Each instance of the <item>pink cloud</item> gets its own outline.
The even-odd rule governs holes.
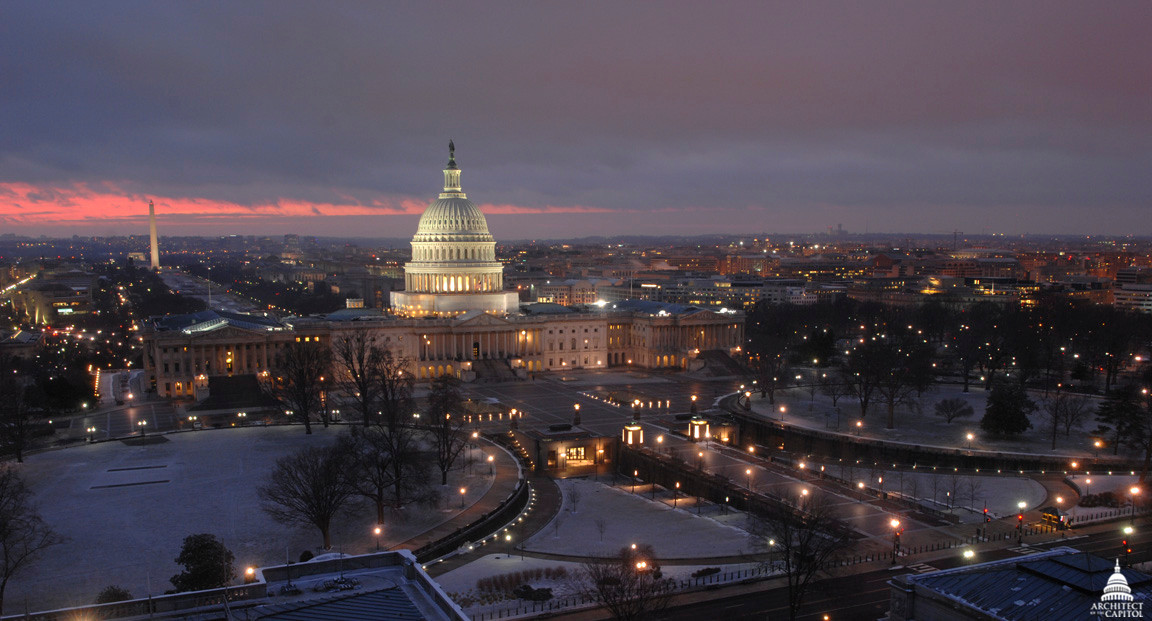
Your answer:
[[[125,191],[112,181],[96,184],[76,184],[66,187],[41,187],[24,183],[0,183],[0,221],[10,226],[72,226],[143,222],[147,217],[148,200],[155,202],[157,212],[170,221],[193,223],[223,222],[228,220],[250,222],[263,219],[355,216],[420,215],[427,206],[429,201],[423,198],[383,195],[366,202],[354,198],[348,193],[336,192],[346,203],[315,202],[286,198],[267,203],[249,204],[186,196],[165,196]],[[481,205],[481,210],[490,214],[604,213],[611,210],[596,207],[580,206],[530,206],[503,204],[498,205]]]

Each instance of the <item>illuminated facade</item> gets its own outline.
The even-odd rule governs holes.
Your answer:
[[[515,311],[518,306],[518,294],[503,290],[503,265],[495,258],[495,241],[488,228],[484,214],[467,197],[460,185],[461,172],[454,159],[454,145],[450,142],[450,159],[444,171],[444,190],[424,211],[412,242],[412,260],[405,265],[405,291],[391,293],[393,311],[406,316],[456,315],[474,310],[502,314]]]
[[[705,350],[738,353],[744,338],[743,313],[650,301],[624,300],[579,309],[550,303],[519,306],[517,292],[503,290],[502,264],[495,258],[495,243],[483,215],[460,189],[460,174],[452,152],[444,174],[444,193],[425,210],[412,243],[412,260],[405,265],[406,291],[392,293],[393,312],[332,313],[326,317],[277,319],[213,311],[153,320],[143,327],[144,367],[157,392],[163,397],[201,399],[206,395],[209,375],[263,374],[274,369],[277,352],[291,341],[337,342],[342,333],[366,328],[377,343],[408,359],[414,376],[422,382],[447,373],[468,382],[480,377],[492,381],[515,380],[539,372],[617,367],[697,369],[696,357]]]

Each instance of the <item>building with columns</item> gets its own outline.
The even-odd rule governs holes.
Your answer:
[[[410,361],[411,371],[422,382],[446,373],[464,379],[513,380],[542,372],[619,367],[695,370],[701,352],[715,350],[731,355],[741,351],[745,320],[742,312],[637,300],[574,306],[545,303],[519,305],[516,292],[503,290],[502,264],[495,258],[495,243],[482,213],[460,190],[460,172],[450,143],[450,161],[444,172],[444,190],[423,214],[412,242],[412,260],[405,265],[406,291],[392,293],[393,311],[384,314],[374,309],[343,310],[323,317],[277,318],[214,311],[153,319],[143,327],[144,366],[158,393],[163,397],[200,400],[206,396],[208,377],[215,375],[259,374],[273,369],[279,349],[294,341],[331,343],[350,330],[368,329],[379,343]]]

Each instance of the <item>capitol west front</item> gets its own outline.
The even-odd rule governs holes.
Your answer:
[[[483,214],[463,193],[459,170],[450,144],[450,160],[444,171],[444,189],[423,213],[412,241],[412,260],[405,264],[405,290],[391,293],[392,312],[381,316],[359,316],[336,313],[323,317],[275,319],[213,311],[156,319],[144,327],[145,369],[161,397],[201,399],[206,392],[209,376],[259,374],[272,368],[279,348],[294,340],[330,343],[346,331],[368,328],[380,343],[411,361],[411,372],[422,381],[447,373],[468,382],[477,378],[508,380],[538,372],[630,366],[649,369],[662,368],[695,369],[698,354],[712,349],[736,355],[743,340],[743,313],[630,300],[592,309],[567,308],[551,304],[520,304],[517,292],[503,290],[503,266],[495,256],[495,242]]]

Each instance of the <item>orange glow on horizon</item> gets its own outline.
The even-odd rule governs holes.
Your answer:
[[[247,205],[241,203],[194,197],[173,197],[134,193],[122,190],[114,182],[95,184],[75,184],[70,187],[40,187],[23,183],[0,183],[0,223],[17,226],[47,225],[88,225],[122,223],[134,226],[147,221],[147,203],[154,200],[158,217],[207,222],[232,219],[239,220],[292,217],[416,215],[423,213],[436,194],[430,192],[428,198],[382,196],[371,201],[358,203],[345,193],[338,194],[351,202],[344,204],[320,203],[283,198],[267,203]],[[528,206],[505,204],[481,204],[480,208],[484,213],[499,215],[583,213],[612,213],[610,209],[582,206]]]

